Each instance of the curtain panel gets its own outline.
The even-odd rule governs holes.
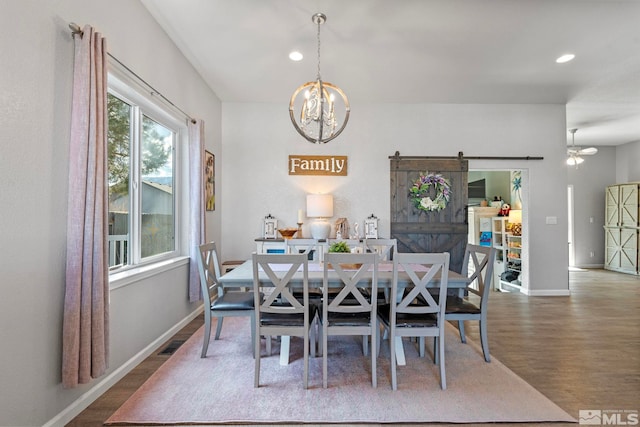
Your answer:
[[[107,55],[106,40],[89,25],[83,27],[83,32],[74,34],[75,51],[69,156],[69,180],[65,296],[64,300],[62,378],[63,386],[69,388],[78,386],[104,374],[108,366],[109,316],[107,237],[108,231],[107,138],[107,111],[106,107],[107,81]]]
[[[198,266],[196,257],[200,255],[198,249],[199,245],[205,243],[206,236],[205,217],[204,154],[204,122],[201,120],[189,120],[189,161],[190,169],[189,173],[190,201],[190,234],[189,238],[190,246],[189,297],[189,302],[194,302],[202,299]]]

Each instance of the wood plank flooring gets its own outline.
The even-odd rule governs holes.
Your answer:
[[[491,293],[489,313],[489,341],[491,354],[543,394],[577,419],[579,409],[640,410],[640,277],[603,270],[570,271],[571,297],[529,297],[521,294]],[[71,427],[99,427],[169,356],[154,354],[139,365],[67,425]],[[185,340],[202,325],[202,318],[198,317],[171,339]],[[465,326],[469,337],[479,343],[477,322],[467,322]],[[557,427],[563,423],[550,423]]]

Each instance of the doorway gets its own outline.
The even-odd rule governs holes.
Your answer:
[[[573,185],[568,185],[567,191],[568,201],[568,237],[569,263],[569,267],[574,267],[575,263],[574,231],[574,191]]]
[[[528,169],[470,169],[468,177],[469,185],[469,207],[468,211],[469,229],[469,243],[495,247],[498,252],[494,266],[493,287],[496,291],[518,292],[527,293],[528,287],[528,206]],[[512,223],[506,219],[498,220],[499,212],[498,205],[508,204],[513,211],[520,211],[521,219],[513,219],[516,215],[511,215],[513,223],[521,222],[519,226],[512,229],[520,231],[511,232]],[[487,231],[490,237],[486,239],[481,239],[477,236],[482,234]],[[508,270],[512,273],[505,276],[509,281],[502,280],[502,273]],[[490,208],[496,198],[502,201],[493,204],[494,208]],[[493,233],[504,233],[504,239],[498,234],[493,237]],[[502,230],[497,229],[499,224],[508,229]]]

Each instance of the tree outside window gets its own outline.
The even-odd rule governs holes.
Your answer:
[[[131,265],[133,261],[175,250],[175,208],[173,155],[177,132],[146,114],[143,108],[109,93],[107,102],[108,118],[108,155],[110,268],[115,268]],[[132,182],[140,185],[131,185]]]

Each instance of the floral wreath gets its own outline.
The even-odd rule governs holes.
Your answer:
[[[445,179],[441,174],[436,174],[425,172],[416,180],[410,190],[410,196],[413,203],[416,208],[425,211],[430,212],[443,210],[447,205],[450,199],[451,193],[449,180]],[[429,195],[433,186],[436,193],[433,201]]]

